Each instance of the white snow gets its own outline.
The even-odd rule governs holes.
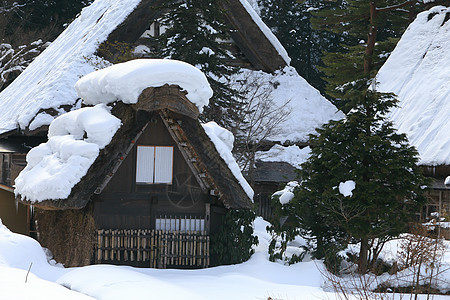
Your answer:
[[[399,131],[406,133],[411,144],[416,147],[420,155],[420,164],[431,165],[450,164],[450,100],[450,21],[444,22],[446,14],[450,13],[450,9],[442,6],[436,6],[428,11],[420,13],[415,20],[408,28],[385,64],[380,70],[377,76],[378,85],[377,89],[382,92],[393,92],[398,95],[400,107],[392,110],[391,117]],[[436,14],[428,21],[433,14]]]
[[[283,107],[288,113],[283,121],[278,124],[272,135],[267,139],[273,141],[278,141],[282,143],[289,142],[305,142],[309,140],[308,135],[312,133],[316,133],[315,129],[321,126],[331,120],[338,120],[343,118],[344,114],[338,110],[335,106],[320,94],[320,92],[313,87],[304,79],[299,75],[293,67],[287,67],[272,74],[259,71],[254,71],[245,69],[232,80],[237,82],[244,80],[257,80],[264,84],[268,82],[271,86],[270,96],[273,101],[273,110]]]
[[[221,157],[225,162],[230,170],[241,186],[244,190],[248,197],[253,201],[254,192],[253,190],[243,176],[240,169],[233,156],[231,151],[233,147],[234,137],[232,133],[225,129],[221,127],[216,123],[212,121],[202,125],[202,126],[210,140],[212,141]]]
[[[18,176],[15,181],[15,194],[33,202],[37,202],[45,200],[64,199],[69,196],[73,187],[81,180],[97,157],[100,150],[108,144],[121,124],[120,120],[110,114],[109,109],[104,103],[93,107],[86,107],[60,116],[51,123],[48,135],[48,141],[30,150],[27,156],[27,165]]]
[[[137,59],[128,62],[117,64],[89,74],[80,79],[75,86],[78,95],[87,104],[109,103],[119,100],[125,103],[136,103],[140,94],[145,88],[152,87],[158,87],[168,84],[178,85],[187,92],[186,97],[197,106],[200,112],[203,110],[203,106],[207,105],[213,93],[205,76],[201,71],[191,65],[184,62],[174,60],[152,59]]]
[[[241,3],[247,11],[255,23],[257,24],[260,29],[275,48],[279,54],[283,59],[286,63],[288,66],[290,63],[291,59],[288,55],[287,51],[285,49],[276,37],[263,21],[262,21],[260,17],[254,9],[249,3],[247,0],[240,0]]]
[[[264,229],[270,224],[259,217],[255,221],[255,233],[259,238],[259,244],[250,260],[241,264],[194,270],[186,270],[135,268],[124,266],[98,265],[76,268],[63,268],[49,264],[44,252],[38,243],[31,238],[10,232],[4,226],[0,227],[0,284],[2,291],[0,298],[9,299],[30,299],[30,292],[34,290],[36,299],[72,299],[76,296],[80,299],[87,299],[87,295],[100,300],[145,299],[153,298],[160,299],[246,299],[266,299],[270,296],[274,299],[335,299],[334,293],[322,291],[323,280],[319,270],[324,268],[320,261],[308,261],[288,267],[279,262],[273,263],[268,260],[267,248],[271,237]],[[30,277],[33,284],[24,287],[25,272],[33,261]],[[54,281],[72,290],[57,286]],[[12,284],[7,289],[4,284]],[[48,297],[42,297],[43,292]],[[40,278],[38,283],[36,276]]]
[[[286,162],[297,168],[302,164],[309,158],[311,149],[309,147],[305,147],[301,149],[297,145],[288,146],[284,146],[276,144],[268,151],[257,151],[255,155],[255,159],[267,162]]]
[[[323,276],[324,267],[322,261],[312,261],[306,258],[303,262],[288,266],[279,261],[269,263],[267,249],[272,236],[265,229],[270,224],[259,217],[254,222],[255,232],[259,240],[259,245],[255,247],[255,254],[246,263],[195,270],[154,269],[107,265],[97,265],[75,268],[63,268],[49,261],[38,242],[31,238],[11,232],[0,223],[0,285],[2,289],[0,299],[90,299],[89,296],[99,300],[132,299],[149,299],[150,296],[159,299],[218,299],[277,299],[344,299],[344,295],[336,293],[328,288],[330,284]],[[449,289],[450,272],[449,267],[450,259],[449,242],[445,241],[447,251],[443,258],[441,267],[443,271],[435,281],[437,287],[443,290]],[[400,240],[395,240],[387,243],[380,257],[389,262],[395,259]],[[403,273],[398,277],[386,274],[381,276],[378,282],[389,280],[411,282],[411,276]],[[433,299],[439,300],[448,299],[447,295],[434,295]],[[26,284],[24,279],[31,262],[33,264]],[[296,239],[297,247],[305,243]],[[397,295],[397,299],[404,299],[407,295]],[[369,274],[363,280],[373,280]],[[419,299],[427,299],[426,295],[419,295]],[[290,251],[295,251],[294,247],[288,247]],[[352,250],[357,253],[357,246]]]
[[[294,189],[299,185],[297,181],[292,181],[287,183],[283,190],[278,191],[273,194],[272,197],[277,196],[279,196],[279,202],[283,205],[289,203],[294,197]]]
[[[339,192],[345,197],[351,197],[353,194],[353,190],[355,189],[356,185],[356,183],[352,180],[347,180],[349,181],[341,182],[339,185]]]
[[[445,185],[450,185],[450,176],[447,176],[444,182]]]
[[[133,53],[134,54],[138,56],[148,55],[151,51],[150,48],[144,45],[139,45],[134,48]]]
[[[34,130],[42,126],[50,124],[54,119],[55,117],[44,112],[38,114],[29,125],[29,129],[32,130]]]
[[[41,109],[56,108],[62,105],[72,105],[77,101],[77,96],[73,86],[79,78],[97,69],[99,65],[106,64],[97,58],[94,54],[99,44],[106,40],[108,36],[134,9],[140,2],[140,0],[117,1],[113,0],[97,0],[89,6],[83,9],[81,13],[54,42],[33,61],[19,77],[0,94],[0,134],[17,128],[25,129]]]

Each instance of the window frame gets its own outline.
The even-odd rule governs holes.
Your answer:
[[[166,184],[171,185],[173,184],[174,150],[174,146],[167,146],[145,145],[137,145],[136,150],[136,161],[135,180],[135,184],[140,185],[155,185]],[[169,171],[170,175],[170,181],[162,181],[160,182],[156,179],[160,178],[157,173],[161,165],[158,166],[157,159],[157,149],[171,149],[170,162],[170,167],[162,170]],[[151,181],[145,181],[144,178],[139,182],[140,178],[145,177],[145,171],[140,172],[141,169],[145,162],[142,162],[143,157],[140,160],[139,149],[143,149],[146,148],[153,148],[152,154],[152,158],[150,158],[152,171],[151,174]]]

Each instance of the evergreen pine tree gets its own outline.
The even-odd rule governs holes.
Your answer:
[[[384,239],[395,236],[407,230],[407,224],[425,201],[422,187],[427,183],[417,164],[418,158],[416,150],[409,145],[405,135],[396,133],[391,122],[386,120],[386,113],[397,103],[392,94],[382,94],[368,90],[350,104],[352,109],[344,120],[330,122],[319,129],[317,135],[311,135],[310,140],[312,147],[311,156],[302,166],[300,175],[301,185],[296,191],[294,200],[289,204],[299,228],[315,237],[316,246],[315,251],[316,256],[328,258],[327,254],[333,253],[346,247],[349,242],[361,242],[361,248],[359,258],[359,272],[363,273],[367,271],[369,247],[375,239]],[[350,180],[354,181],[356,185],[351,196],[344,196],[339,189],[340,184]]]
[[[342,107],[351,98],[357,95],[371,84],[371,80],[387,58],[405,29],[415,16],[416,11],[420,9],[418,1],[390,0],[365,1],[361,0],[349,0],[344,8],[338,9],[324,9],[313,12],[314,17],[312,20],[313,28],[347,35],[342,51],[336,52],[328,51],[323,58],[325,66],[319,69],[325,73],[325,79],[328,83],[326,91],[338,107]]]
[[[64,30],[64,25],[70,23],[83,8],[93,2],[93,0],[4,0],[0,5],[0,38],[8,42],[15,47],[23,44],[27,44],[38,39],[43,39],[44,41],[53,40]]]
[[[163,8],[171,13],[163,14],[160,22],[165,31],[158,38],[159,47],[154,56],[185,61],[201,69],[205,74],[214,92],[213,96],[201,117],[205,121],[213,120],[222,126],[230,128],[233,121],[233,111],[240,108],[240,94],[228,84],[230,75],[235,73],[239,70],[228,62],[233,58],[231,53],[224,44],[230,39],[228,27],[225,23],[223,10],[218,0],[184,0],[167,3]]]

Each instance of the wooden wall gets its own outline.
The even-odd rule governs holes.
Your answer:
[[[3,224],[7,227],[12,231],[18,233],[27,235],[29,234],[28,211],[28,207],[20,203],[16,203],[14,193],[0,189],[0,218]]]
[[[181,216],[185,215],[204,216],[208,195],[203,193],[196,179],[185,161],[178,148],[159,116],[155,115],[150,121],[146,129],[136,142],[132,150],[124,160],[122,164],[101,194],[94,199],[94,210],[97,226],[104,229],[153,229],[156,216]],[[165,146],[173,146],[174,151],[173,170],[173,184],[136,184],[136,145]]]

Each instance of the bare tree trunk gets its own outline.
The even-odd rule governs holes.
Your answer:
[[[372,1],[371,3],[370,1],[370,27],[368,35],[367,43],[365,51],[364,60],[364,73],[368,75],[372,68],[372,58],[374,51],[376,41],[377,33],[377,27],[375,23],[377,12],[376,2]]]
[[[358,269],[358,273],[363,274],[364,274],[367,272],[368,260],[368,253],[369,247],[368,242],[368,238],[362,238],[360,244],[361,242],[359,257]]]

